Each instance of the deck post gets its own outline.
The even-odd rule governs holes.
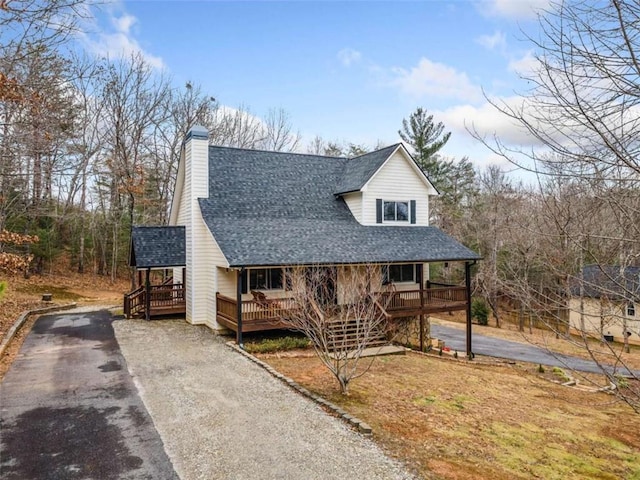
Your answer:
[[[237,271],[237,290],[236,294],[237,308],[236,316],[237,314],[237,324],[236,341],[239,347],[243,349],[243,336],[242,327],[243,329],[242,320],[242,283],[244,268],[244,266]]]
[[[150,319],[151,298],[150,277],[150,268],[147,268],[146,272],[145,287],[146,292],[145,293],[145,320],[149,321]]]
[[[424,307],[425,309],[424,300],[424,288],[423,283],[421,278],[420,285],[420,307],[421,311],[419,319],[419,325],[420,331],[419,333],[420,351],[423,352],[425,351],[424,346]]]
[[[466,355],[468,360],[473,360],[472,345],[472,327],[471,304],[471,262],[465,262],[465,276],[466,298]]]

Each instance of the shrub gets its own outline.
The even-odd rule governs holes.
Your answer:
[[[486,303],[483,299],[479,298],[472,299],[472,304],[471,308],[472,318],[476,319],[479,325],[488,325],[488,321],[489,309]]]
[[[1,301],[5,293],[7,285],[7,282],[5,281],[0,281],[0,299]]]
[[[303,348],[307,348],[310,346],[310,342],[308,338],[304,337],[284,336],[286,337],[282,337],[262,339],[250,342],[246,342],[244,346],[245,350],[250,353],[271,353]]]

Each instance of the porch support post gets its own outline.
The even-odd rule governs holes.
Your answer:
[[[236,314],[237,316],[237,324],[236,341],[240,348],[244,348],[243,344],[242,327],[242,281],[243,277],[244,267],[237,271],[237,294],[236,292],[237,310]]]
[[[471,262],[465,262],[465,275],[466,297],[467,300],[466,305],[466,355],[468,360],[473,360],[472,345],[472,327],[471,304]]]
[[[150,280],[150,268],[147,268],[146,272],[145,287],[146,291],[145,296],[145,318],[147,321],[150,320],[151,295]]]
[[[424,338],[424,311],[425,307],[424,298],[424,289],[423,280],[424,279],[420,278],[420,305],[421,307],[419,321],[419,326],[420,330],[419,335],[420,351],[423,352],[425,351]]]

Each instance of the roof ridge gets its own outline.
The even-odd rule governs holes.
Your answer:
[[[209,145],[209,149],[224,149],[240,151],[253,152],[274,154],[283,155],[290,155],[310,157],[325,158],[337,159],[342,160],[349,160],[348,157],[335,156],[316,154],[310,153],[288,152],[270,150],[260,149],[253,149],[249,148],[237,147],[218,145]]]
[[[401,145],[401,142],[399,142],[394,144],[383,147],[373,151],[364,153],[354,157],[348,157],[347,160],[353,160],[369,155],[381,152],[382,151],[387,149],[391,149],[392,147],[397,148],[397,146]]]

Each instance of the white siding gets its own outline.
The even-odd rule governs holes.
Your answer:
[[[355,218],[359,223],[362,223],[362,192],[354,192],[342,196],[351,212]]]
[[[410,163],[401,150],[397,150],[373,177],[363,189],[362,200],[362,225],[376,225],[376,198],[390,201],[416,201],[416,225],[427,226],[429,222],[429,198],[430,190]]]
[[[202,182],[208,178],[208,141],[204,139],[192,138],[186,142],[184,154],[184,183],[182,189],[182,198],[179,204],[179,210],[176,214],[177,224],[185,226],[186,234],[186,318],[188,322],[196,324],[205,323],[215,328],[215,308],[213,315],[209,314],[211,303],[211,298],[208,291],[214,287],[214,277],[212,269],[212,257],[211,253],[213,241],[201,216],[197,198],[208,196],[207,185]]]
[[[580,298],[573,298],[570,302],[570,312],[569,319],[571,330],[575,333],[582,331],[582,324],[584,324],[584,332],[599,338],[603,335],[613,335],[616,342],[624,342],[624,332],[625,328],[633,334],[629,338],[629,343],[640,344],[640,316],[637,311],[640,305],[636,304],[636,316],[632,317],[627,316],[626,304],[606,303],[601,304],[599,299],[584,298],[581,306]]]
[[[217,283],[217,292],[225,296],[235,299],[237,292],[237,270],[228,269],[220,267],[216,267]]]

